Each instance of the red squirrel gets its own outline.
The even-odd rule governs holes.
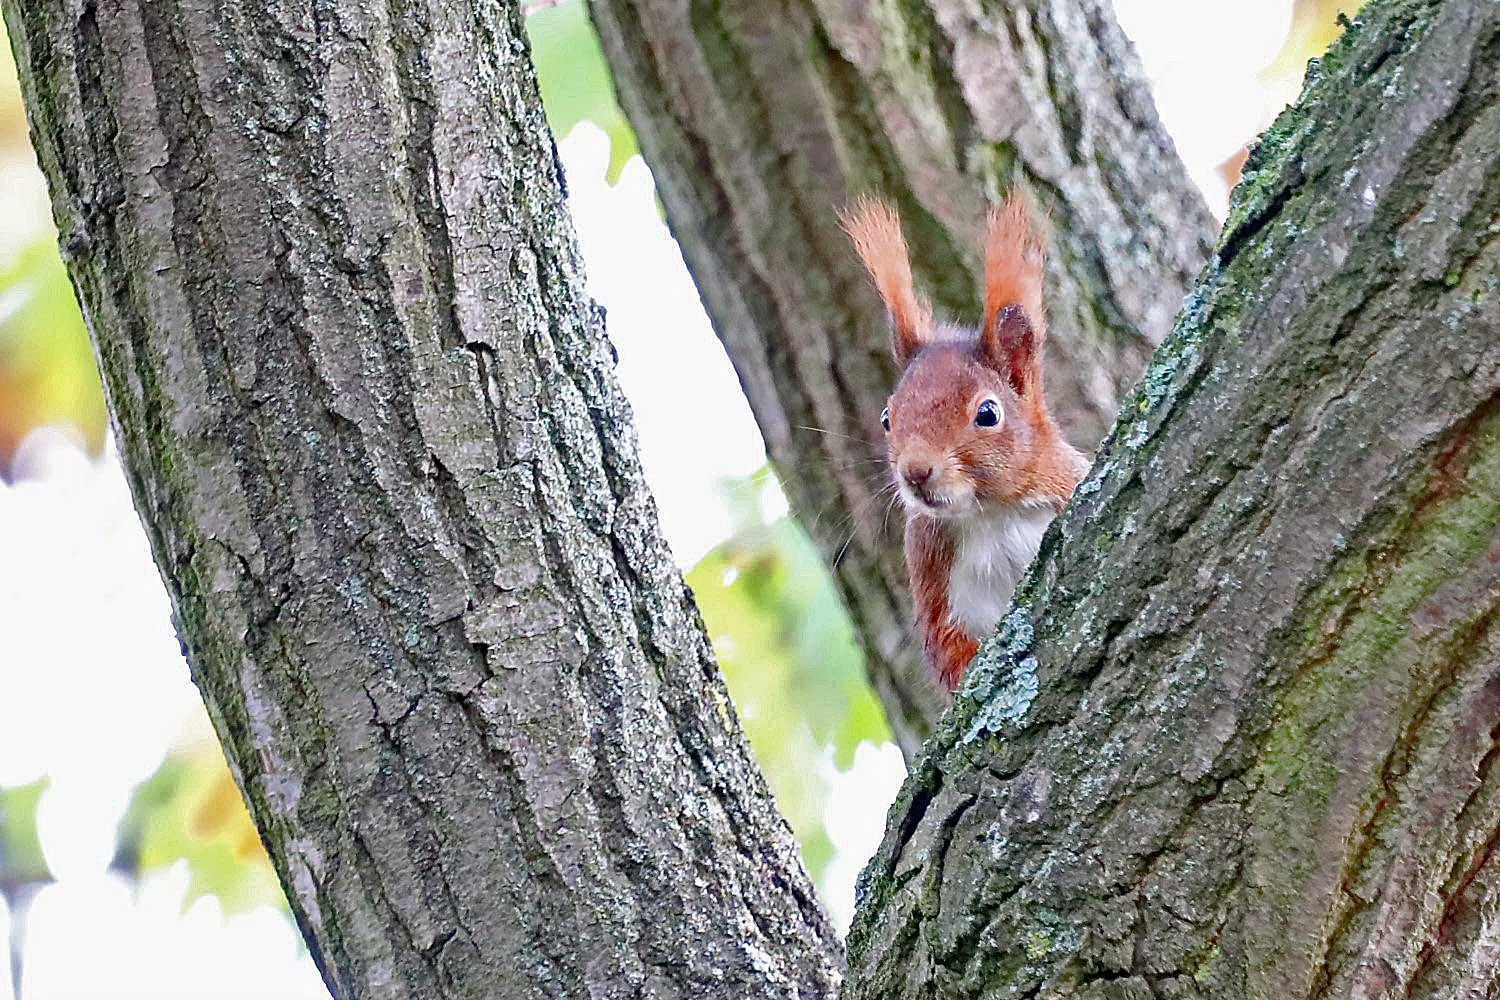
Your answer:
[[[949,691],[956,688],[981,639],[995,630],[1047,527],[1087,471],[1088,460],[1066,442],[1047,409],[1043,388],[1042,351],[1046,324],[1042,307],[1043,245],[1020,201],[1013,196],[989,214],[985,242],[985,278],[982,322],[978,330],[934,321],[929,304],[916,293],[900,221],[891,207],[873,199],[856,204],[841,220],[890,314],[892,354],[902,374],[883,414],[891,472],[906,511],[905,556],[925,659]]]

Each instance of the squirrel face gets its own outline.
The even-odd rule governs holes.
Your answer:
[[[911,358],[884,414],[888,456],[899,493],[909,513],[944,519],[961,518],[995,504],[1015,504],[1024,499],[1022,454],[1028,450],[1027,427],[1017,395],[1001,374],[985,363],[974,344],[958,341],[933,343]]]
[[[892,356],[903,374],[884,415],[892,473],[910,515],[946,520],[962,518],[999,505],[1050,505],[1058,508],[1076,481],[1078,457],[1063,441],[1043,401],[1041,352],[1046,320],[1041,306],[1042,246],[1021,203],[1013,198],[991,213],[986,226],[984,307],[979,327],[967,329],[935,321],[929,304],[916,291],[899,220],[891,207],[879,201],[862,201],[842,219],[890,315]]]

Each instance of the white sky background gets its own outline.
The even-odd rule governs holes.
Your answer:
[[[269,909],[224,920],[212,899],[181,908],[187,875],[179,869],[152,876],[136,891],[106,872],[117,821],[134,785],[152,772],[198,702],[169,623],[168,606],[115,461],[89,462],[53,435],[42,435],[28,445],[40,475],[11,488],[0,485],[0,785],[17,785],[49,773],[54,781],[39,807],[44,849],[59,883],[40,894],[28,922],[26,1000],[86,998],[326,997],[291,924]],[[637,158],[612,189],[602,182],[607,156],[603,134],[584,125],[561,148],[593,294],[603,303],[620,357],[619,376],[633,404],[644,460],[672,546],[684,569],[726,535],[731,525],[718,484],[751,473],[765,461],[760,440],[730,365],[712,334],[680,257],[657,213],[649,175]],[[1255,78],[1280,47],[1289,23],[1289,0],[1115,0],[1119,20],[1136,41],[1165,122],[1216,211],[1223,213],[1223,188],[1215,170],[1293,94],[1270,94]],[[852,907],[852,879],[878,840],[902,768],[895,748],[861,747],[854,770],[838,779],[828,809],[829,831],[837,847],[829,904],[842,927]],[[37,183],[3,177],[7,202],[33,197]],[[7,997],[8,971],[0,961],[0,997]],[[0,255],[15,236],[0,224]]]

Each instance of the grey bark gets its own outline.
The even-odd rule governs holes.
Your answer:
[[[827,930],[733,726],[694,617],[657,536],[594,312],[581,297],[551,157],[512,18],[490,7],[213,9],[4,2],[72,270],[94,332],[131,477],[204,691],[315,953],[343,996],[826,996],[838,968]],[[1500,9],[1489,3],[1376,0],[1258,152],[1212,264],[1006,622],[914,772],[866,878],[850,948],[852,997],[1496,997],[1500,925],[1500,348]]]
[[[842,962],[790,836],[745,748],[698,619],[660,537],[597,309],[585,298],[554,156],[514,7],[485,0],[238,4],[5,0],[4,9],[65,253],[96,345],[132,490],[173,600],[177,624],[197,681],[313,953],[337,997],[828,997]]]
[[[918,278],[941,312],[965,321],[978,320],[979,232],[987,205],[1016,185],[1050,217],[1052,252],[1048,271],[1049,395],[1073,443],[1090,452],[1105,432],[1121,391],[1135,382],[1152,348],[1165,334],[1208,249],[1213,223],[1160,125],[1133,53],[1103,0],[1030,0],[1000,6],[941,0],[839,4],[828,0],[593,0],[592,10],[622,101],[657,180],[662,202],[716,329],[738,372],[790,501],[830,564],[867,654],[870,677],[909,758],[946,703],[918,662],[900,550],[900,517],[887,493],[879,415],[894,379],[883,312],[836,222],[836,211],[859,193],[881,193],[898,206],[906,225]]]
[[[1302,102],[1261,139],[1212,262],[1179,325],[1136,390],[996,640],[983,649],[969,685],[914,770],[866,878],[850,946],[849,997],[1479,998],[1500,996],[1500,421],[1500,5],[1451,2],[1373,2],[1310,78]]]

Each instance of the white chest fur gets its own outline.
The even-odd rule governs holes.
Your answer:
[[[972,637],[982,638],[992,632],[1007,609],[1017,583],[1037,552],[1042,536],[1056,513],[1050,505],[1004,507],[973,518],[955,522],[955,550],[949,589],[949,619]]]

